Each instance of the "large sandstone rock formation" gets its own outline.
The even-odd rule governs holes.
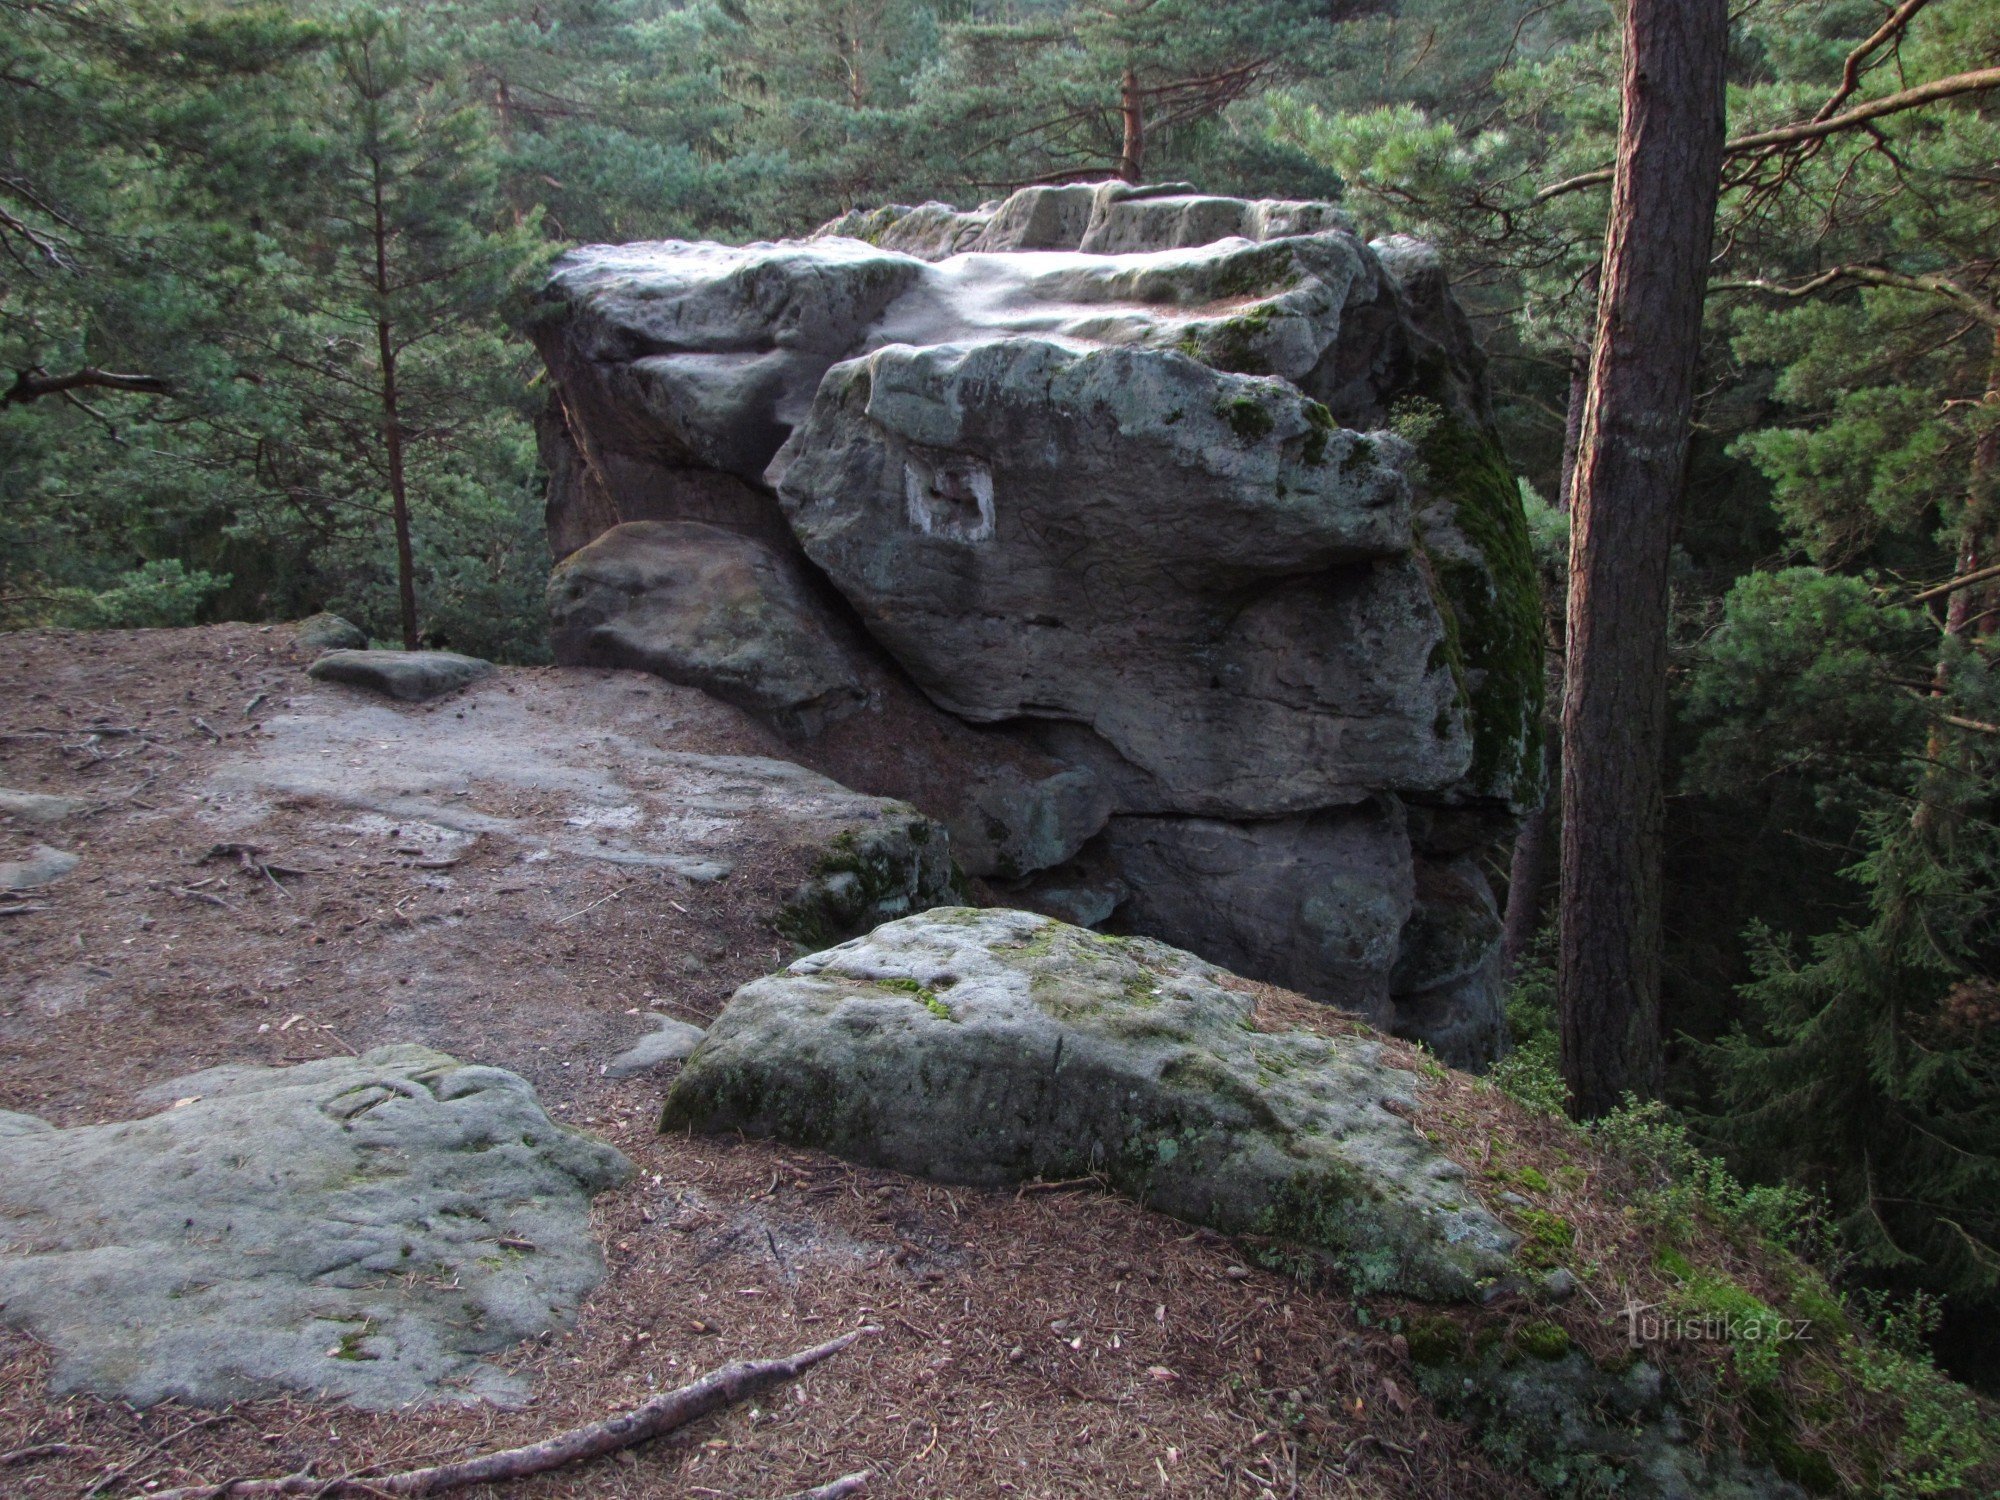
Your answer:
[[[969,213],[936,204],[848,215],[804,242],[586,247],[557,264],[536,330],[554,385],[546,424],[558,661],[627,662],[707,686],[807,740],[850,710],[858,722],[913,686],[965,762],[945,787],[902,785],[893,752],[865,770],[872,789],[908,796],[951,827],[967,866],[1009,900],[1160,937],[1362,1013],[1475,1065],[1499,1044],[1493,904],[1478,862],[1539,796],[1540,609],[1516,486],[1490,430],[1481,356],[1431,251],[1409,239],[1362,244],[1332,204],[1255,202],[1114,183],[1033,189]]]

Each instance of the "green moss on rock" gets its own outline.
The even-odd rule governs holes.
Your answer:
[[[1474,737],[1474,756],[1468,779],[1476,790],[1526,807],[1541,798],[1544,678],[1541,588],[1517,482],[1495,438],[1425,400],[1399,406],[1397,427],[1416,444],[1433,494],[1451,504],[1453,526],[1478,558],[1467,558],[1442,545],[1425,548],[1446,619],[1447,651],[1465,691]]]
[[[1274,429],[1275,419],[1263,403],[1251,396],[1236,396],[1217,403],[1216,415],[1226,422],[1238,438],[1246,442],[1256,442],[1269,435]]]

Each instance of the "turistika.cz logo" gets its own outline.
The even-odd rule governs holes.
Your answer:
[[[1642,1304],[1629,1300],[1619,1312],[1625,1322],[1629,1346],[1636,1350],[1647,1344],[1665,1342],[1752,1343],[1781,1343],[1811,1340],[1813,1319],[1778,1316],[1746,1316],[1736,1313],[1711,1312],[1699,1314],[1669,1313],[1658,1304]]]

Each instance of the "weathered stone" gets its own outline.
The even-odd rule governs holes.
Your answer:
[[[294,639],[301,648],[314,651],[359,650],[367,649],[369,642],[366,633],[347,619],[336,614],[323,612],[308,617],[297,624]]]
[[[1113,807],[1109,792],[1089,769],[1071,768],[1033,781],[1011,766],[1002,765],[979,777],[968,790],[960,811],[948,821],[954,853],[962,869],[971,876],[1013,879],[1059,865],[1073,857],[1104,825]]]
[[[626,453],[664,465],[715,469],[755,481],[809,401],[824,370],[858,346],[888,306],[922,274],[924,263],[844,239],[810,244],[757,245],[740,248],[670,241],[621,247],[592,246],[571,252],[556,264],[545,297],[552,313],[538,328],[538,343],[559,380],[569,422],[587,427],[597,451]]]
[[[897,922],[739,989],[683,1069],[666,1100],[662,1128],[741,1129],[946,1181],[990,1184],[1095,1171],[1156,1210],[1226,1230],[1272,1233],[1334,1254],[1361,1287],[1465,1299],[1510,1269],[1513,1239],[1465,1188],[1464,1175],[1393,1111],[1414,1107],[1414,1076],[1388,1063],[1376,1041],[1254,1030],[1252,1003],[1208,963],[1148,939],[1111,939],[1025,912],[959,908]]]
[[[998,883],[1006,904],[1053,917],[1076,926],[1095,928],[1107,923],[1131,894],[1131,888],[1106,857],[1079,859],[1023,879]]]
[[[1487,1342],[1480,1353],[1442,1339],[1418,1368],[1418,1386],[1447,1413],[1468,1422],[1493,1451],[1541,1473],[1561,1476],[1572,1494],[1611,1493],[1643,1500],[1808,1500],[1809,1491],[1761,1463],[1746,1461],[1734,1444],[1705,1443],[1700,1427],[1670,1399],[1665,1375],[1653,1361],[1641,1357],[1624,1366],[1601,1365],[1563,1336],[1547,1340],[1518,1337]],[[1554,1324],[1528,1325],[1546,1334]]]
[[[789,560],[750,538],[699,522],[624,522],[558,564],[547,588],[553,650],[557,663],[637,669],[706,691],[766,721],[788,738],[810,737],[863,702],[866,695]]]
[[[885,812],[875,819],[835,836],[812,876],[795,894],[774,923],[781,933],[809,949],[867,932],[881,923],[964,899],[946,830],[906,805],[884,802]]]
[[[1256,241],[1349,230],[1349,220],[1337,205],[1324,202],[1271,200],[1250,201],[1201,194],[1190,184],[1170,184],[1135,187],[1118,181],[1095,186],[1088,225],[1075,247],[1093,254],[1112,254],[1209,245],[1230,238],[1245,238]]]
[[[939,202],[851,211],[817,229],[813,238],[854,238],[876,247],[935,261],[960,253],[1064,251],[1110,254],[1205,246],[1231,237],[1260,241],[1350,228],[1346,215],[1335,203],[1270,200],[1253,201],[1204,195],[1187,183],[1138,186],[1112,181],[1031,187],[1017,191],[1004,201],[967,212]]]
[[[559,552],[640,517],[711,520],[817,566],[869,633],[835,632],[877,704],[906,680],[1005,754],[953,762],[949,779],[910,768],[914,746],[946,743],[900,710],[870,761],[848,726],[842,777],[908,797],[954,825],[967,869],[1020,903],[1100,921],[1129,898],[1128,921],[1318,994],[1357,995],[1371,1017],[1471,1062],[1489,1052],[1498,997],[1490,965],[1396,989],[1388,972],[1427,943],[1430,926],[1371,919],[1362,957],[1338,958],[1340,921],[1284,928],[1234,916],[1211,881],[1297,911],[1288,833],[1263,828],[1392,798],[1413,816],[1425,859],[1488,853],[1541,794],[1542,615],[1517,485],[1494,440],[1482,355],[1432,248],[1401,236],[1362,244],[1334,204],[1215,198],[1187,184],[1038,186],[966,211],[939,202],[852,212],[804,243],[585,247],[558,264],[537,336],[551,369],[551,533]],[[1274,865],[1222,877],[1167,847],[1188,834],[1093,842],[1087,875],[1074,848],[1096,805],[1057,836],[1033,797],[988,795],[1018,749],[1057,763],[1027,783],[1085,771],[1119,816],[1244,824],[1199,838]],[[1116,862],[1144,844],[1145,880]]]
[[[1189,360],[1120,348],[1085,350],[1018,338],[962,348],[890,348],[831,370],[809,417],[771,468],[783,505],[808,554],[852,602],[870,631],[942,708],[978,723],[1033,716],[1081,721],[1154,780],[1176,810],[1261,817],[1355,800],[1381,788],[1442,789],[1460,777],[1472,751],[1443,651],[1444,627],[1410,546],[1398,440],[1330,429],[1323,412],[1281,381],[1221,375]]]
[[[1415,906],[1401,934],[1390,986],[1393,997],[1383,1027],[1400,1036],[1420,1040],[1458,1067],[1482,1068],[1496,1058],[1505,1045],[1504,989],[1499,971],[1502,925],[1491,889],[1474,858],[1464,856],[1444,861],[1420,858],[1416,861]]]
[[[446,651],[372,651],[336,650],[323,655],[310,666],[308,674],[316,680],[338,682],[375,691],[403,701],[422,701],[455,692],[495,670],[490,662]]]
[[[654,1017],[654,1029],[612,1060],[604,1069],[606,1077],[621,1080],[647,1073],[662,1065],[683,1060],[699,1045],[705,1034],[703,1028],[667,1017]]]
[[[79,811],[85,805],[81,800],[53,795],[0,788],[0,815],[31,823],[46,824],[61,822]]]
[[[1415,882],[1410,848],[1399,805],[1385,799],[1361,807],[1248,823],[1199,818],[1115,817],[1105,835],[1108,854],[1133,891],[1118,913],[1119,927],[1156,937],[1167,934],[1225,967],[1351,1009],[1384,1029],[1392,1018],[1391,991],[1401,934],[1415,906]]]
[[[734,711],[647,675],[513,672],[468,696],[461,712],[410,713],[380,698],[328,693],[310,695],[261,720],[259,736],[231,739],[203,789],[214,838],[261,841],[289,803],[304,799],[362,813],[435,853],[454,856],[482,838],[515,859],[669,871],[700,884],[730,875],[738,849],[751,846],[797,870],[852,858],[853,848],[918,817],[906,803],[860,793],[792,762],[757,756],[707,755],[671,748],[716,725],[740,733]],[[949,868],[948,834],[935,823],[890,843],[910,853],[877,869],[883,899],[899,887],[912,898]],[[468,797],[472,788],[491,789],[498,798]]]
[[[44,845],[35,845],[23,860],[0,862],[0,889],[23,890],[38,888],[52,883],[75,869],[81,861],[78,855]]]
[[[403,1045],[287,1069],[220,1067],[148,1092],[165,1111],[126,1123],[0,1135],[0,1317],[56,1349],[52,1386],[147,1404],[171,1398],[208,1406],[286,1394],[326,1395],[369,1409],[424,1400],[520,1399],[525,1385],[481,1357],[570,1321],[579,1300],[602,1276],[602,1259],[588,1232],[588,1199],[632,1170],[618,1151],[552,1123],[519,1076]]]

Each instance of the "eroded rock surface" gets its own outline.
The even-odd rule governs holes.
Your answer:
[[[1500,1040],[1492,964],[1440,958],[1437,932],[1482,933],[1483,884],[1440,882],[1426,906],[1409,893],[1414,867],[1496,846],[1540,795],[1541,612],[1517,487],[1492,434],[1481,354],[1430,247],[1402,238],[1363,244],[1332,204],[1260,202],[1112,183],[1035,188],[968,212],[937,203],[847,215],[808,240],[736,247],[671,243],[577,249],[555,267],[536,334],[555,386],[545,425],[552,545],[562,554],[630,521],[701,522],[815,581],[828,650],[847,653],[873,705],[883,676],[913,682],[936,711],[1052,760],[1038,792],[1004,785],[995,765],[971,763],[924,809],[957,829],[968,869],[1017,898],[1185,943],[1252,974],[1347,1004],[1468,1064],[1488,1058]],[[1361,864],[1342,866],[1339,839],[1307,858],[1289,824],[1327,830],[1362,807],[1410,809]],[[762,651],[769,611],[732,626],[721,608],[702,609],[761,682],[728,690],[781,697],[798,651]],[[904,794],[894,746],[862,784]],[[709,542],[686,542],[686,560],[659,569],[667,598]],[[1284,922],[1248,910],[1273,895]],[[1437,907],[1467,902],[1462,923]]]
[[[456,692],[494,670],[490,662],[446,651],[380,651],[341,649],[322,654],[308,669],[312,678],[364,688],[407,702],[421,701]]]
[[[145,1405],[170,1398],[208,1406],[284,1394],[322,1395],[377,1409],[419,1401],[521,1398],[525,1387],[482,1357],[571,1321],[579,1300],[604,1274],[587,1222],[591,1195],[629,1176],[631,1165],[612,1147],[552,1123],[521,1077],[411,1045],[289,1068],[225,1067],[179,1079],[150,1093],[161,1113],[122,1123],[57,1130],[23,1115],[0,1124],[0,1319],[54,1346],[56,1390],[84,1390]]]
[[[1098,1172],[1152,1208],[1221,1230],[1274,1233],[1332,1253],[1362,1287],[1465,1299],[1510,1269],[1513,1239],[1465,1187],[1464,1170],[1437,1153],[1396,1110],[1414,1108],[1414,1076],[1385,1059],[1379,1042],[1253,1029],[1253,1003],[1209,963],[1153,940],[1107,937],[1028,912],[944,907],[876,930],[739,989],[683,1068],[664,1105],[663,1128],[740,1129],[947,1181],[988,1184]]]
[[[807,737],[860,705],[865,696],[859,679],[820,618],[791,559],[754,539],[700,521],[622,523],[560,562],[551,578],[548,593],[554,659],[563,664],[633,668],[704,690],[753,714],[789,737]]]

